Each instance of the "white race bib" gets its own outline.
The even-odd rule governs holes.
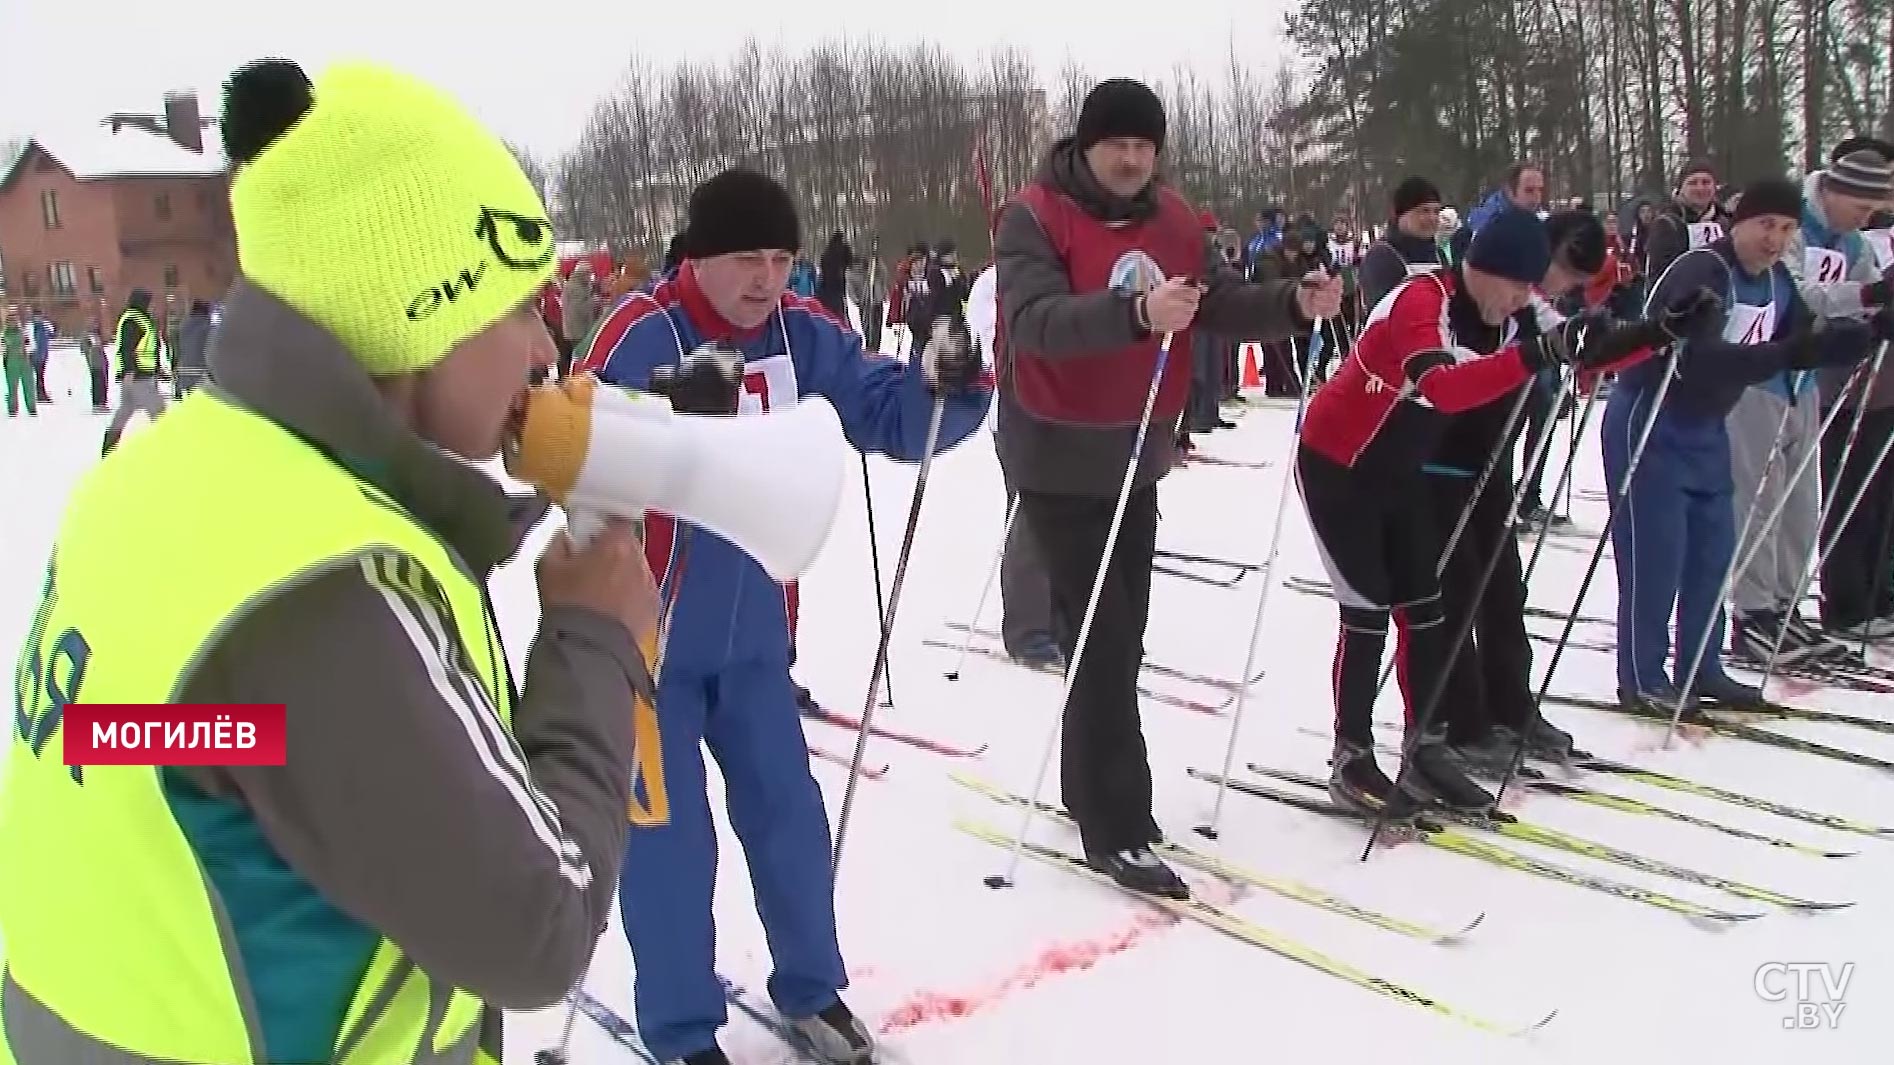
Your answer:
[[[1894,266],[1894,230],[1867,230],[1862,234],[1872,250],[1875,257],[1877,271],[1886,271],[1890,266]]]
[[[1724,231],[1720,223],[1712,221],[1687,224],[1689,247],[1693,249],[1713,243],[1723,237]]]
[[[1738,303],[1731,310],[1722,338],[1731,343],[1746,345],[1755,345],[1768,342],[1773,336],[1775,323],[1775,304],[1759,307]]]
[[[1848,263],[1843,253],[1818,247],[1808,247],[1805,252],[1804,283],[1824,286],[1836,284],[1845,280],[1848,272]]]

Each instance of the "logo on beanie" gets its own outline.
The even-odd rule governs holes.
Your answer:
[[[484,241],[500,264],[509,269],[526,272],[542,269],[551,262],[556,252],[551,223],[545,219],[526,216],[496,208],[482,208],[473,235]],[[416,294],[407,305],[406,318],[417,321],[431,316],[445,304],[454,303],[464,294],[477,288],[492,261],[483,258],[476,263],[462,268],[456,276],[441,281]]]
[[[1147,292],[1162,282],[1164,278],[1163,270],[1150,255],[1142,250],[1134,249],[1125,253],[1114,263],[1109,276],[1109,285],[1112,290],[1122,295],[1135,295]]]

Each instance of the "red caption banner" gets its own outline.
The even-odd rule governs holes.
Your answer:
[[[64,763],[69,766],[281,766],[286,762],[286,706],[282,704],[69,704],[64,708],[63,733]]]

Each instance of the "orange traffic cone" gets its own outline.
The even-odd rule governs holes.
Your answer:
[[[1256,355],[1258,346],[1255,342],[1247,342],[1242,345],[1244,359],[1240,389],[1260,388],[1263,384],[1260,374]]]

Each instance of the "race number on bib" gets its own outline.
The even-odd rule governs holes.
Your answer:
[[[1841,252],[1815,247],[1806,248],[1804,277],[1806,282],[1819,285],[1832,285],[1845,280],[1848,272],[1848,265],[1845,255]]]
[[[1722,238],[1724,234],[1723,227],[1718,223],[1713,221],[1687,224],[1689,247],[1693,249],[1709,245]]]
[[[1765,343],[1773,336],[1775,323],[1775,309],[1773,304],[1760,307],[1751,306],[1739,303],[1732,308],[1723,335],[1726,341],[1737,344],[1754,345]]]

